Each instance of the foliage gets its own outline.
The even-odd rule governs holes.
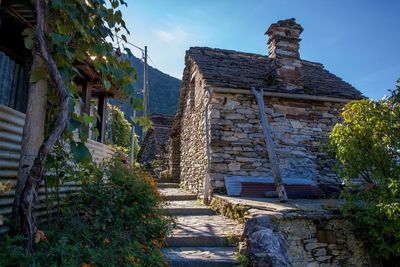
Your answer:
[[[124,117],[124,113],[116,106],[108,105],[108,123],[109,127],[106,135],[106,139],[111,141],[110,143],[120,147],[129,148],[131,144],[131,126],[129,122]]]
[[[351,217],[356,225],[360,230],[368,245],[376,255],[387,258],[391,256],[400,256],[400,158],[400,103],[393,93],[392,96],[376,102],[368,99],[350,102],[346,106],[342,114],[343,123],[335,126],[330,136],[330,142],[339,164],[339,174],[344,179],[346,186],[344,197],[348,200],[343,210],[344,214]],[[359,178],[364,179],[362,184],[354,182]]]
[[[48,2],[48,10],[47,19],[49,23],[48,38],[51,44],[52,55],[62,76],[64,82],[75,101],[71,101],[69,113],[71,117],[69,121],[67,131],[72,132],[79,128],[83,130],[93,119],[87,114],[78,115],[74,114],[74,103],[79,102],[78,87],[76,83],[76,77],[81,74],[76,67],[76,61],[87,65],[93,68],[98,76],[96,81],[102,84],[105,91],[110,90],[112,86],[120,90],[123,96],[131,90],[133,81],[136,77],[136,73],[129,60],[123,59],[116,54],[113,45],[115,34],[120,34],[125,41],[127,36],[119,33],[124,29],[129,33],[122,18],[122,14],[118,7],[127,4],[122,0],[110,0],[108,5],[103,1],[95,1],[57,0]],[[32,69],[30,81],[33,82],[47,78],[47,69]],[[32,48],[34,44],[34,33],[33,29],[28,28],[24,31],[26,48]],[[56,106],[58,100],[53,90],[49,101]],[[125,47],[125,52],[130,54],[130,50]]]
[[[36,250],[31,254],[26,254],[22,246],[23,236],[7,237],[0,245],[0,266],[165,266],[160,249],[166,237],[169,221],[168,217],[163,216],[158,208],[161,202],[154,181],[144,173],[140,172],[133,174],[130,169],[115,159],[103,170],[97,169],[92,172],[92,178],[84,183],[82,192],[68,198],[69,203],[63,213],[62,219],[58,224],[45,228],[37,238]],[[104,172],[108,177],[107,183],[102,179]]]
[[[14,184],[10,181],[6,181],[8,182],[3,183],[5,182],[0,182],[0,195],[4,194],[4,193],[8,192],[12,189],[13,185]],[[5,220],[4,216],[0,214],[0,225],[1,227],[4,223],[4,219]]]
[[[121,14],[120,6],[127,4],[122,0],[99,1],[95,0],[78,1],[74,0],[57,0],[51,1],[35,0],[38,26],[25,29],[23,33],[26,48],[35,50],[33,54],[38,54],[45,59],[47,66],[41,67],[34,67],[31,71],[30,82],[34,83],[40,80],[49,80],[49,101],[54,109],[57,118],[54,122],[54,115],[47,118],[50,125],[47,130],[47,135],[39,154],[27,178],[27,182],[34,185],[30,187],[22,185],[18,185],[23,187],[22,197],[15,195],[16,200],[22,199],[21,203],[24,207],[20,209],[21,222],[24,234],[27,238],[26,248],[31,251],[32,243],[32,237],[37,229],[36,222],[30,214],[35,205],[39,187],[35,183],[41,184],[43,173],[41,171],[49,153],[53,150],[56,140],[63,136],[67,143],[76,163],[91,163],[91,155],[85,145],[87,134],[87,125],[94,121],[89,114],[75,115],[74,110],[74,104],[80,102],[78,90],[77,78],[90,76],[94,87],[101,88],[107,95],[111,89],[117,89],[124,93],[131,91],[132,83],[135,77],[135,72],[129,60],[120,57],[122,51],[114,49],[113,42],[117,33],[126,44],[127,40],[125,34],[129,34]],[[125,47],[125,52],[131,56],[130,50]],[[91,74],[81,72],[86,72],[92,70]],[[78,66],[84,66],[80,70]],[[67,110],[66,104],[70,104]],[[67,127],[64,126],[67,119]]]
[[[250,260],[248,256],[240,253],[240,250],[238,246],[236,254],[236,259],[238,263],[239,266],[242,267],[246,267],[251,266],[250,264]]]
[[[74,155],[76,161],[91,161],[90,154],[84,143],[87,138],[87,128],[89,124],[94,122],[95,118],[87,114],[77,115],[74,111],[74,106],[80,102],[76,78],[82,75],[75,65],[83,64],[93,69],[97,75],[93,82],[102,85],[104,91],[108,91],[113,87],[119,90],[123,96],[132,90],[132,84],[136,76],[135,70],[128,59],[121,58],[114,47],[115,35],[119,35],[122,40],[122,46],[127,41],[126,36],[129,32],[122,17],[120,7],[127,4],[122,0],[118,0],[100,1],[89,0],[85,1],[67,0],[57,0],[55,1],[46,1],[47,5],[46,18],[49,26],[46,33],[50,46],[51,54],[55,61],[65,84],[73,101],[70,100],[68,124],[64,136],[70,143],[71,151]],[[54,87],[50,82],[49,105],[48,114],[53,114],[47,118],[48,124],[46,133],[49,134],[54,127],[54,118],[58,111],[58,96],[55,92]],[[49,78],[47,68],[41,67],[32,69],[31,73],[30,82],[33,83],[39,80]],[[23,32],[26,47],[30,49],[35,47],[35,36],[34,29],[28,28]],[[124,47],[125,53],[131,55],[130,49]],[[78,133],[79,141],[74,138]]]

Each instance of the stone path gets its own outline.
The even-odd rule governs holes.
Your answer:
[[[194,194],[189,193],[179,188],[178,184],[168,183],[158,183],[159,190],[164,198],[168,201],[166,206],[162,209],[176,217],[175,224],[167,240],[167,246],[162,250],[171,267],[186,266],[184,267],[211,266],[237,266],[236,255],[237,247],[237,243],[242,232],[242,225],[221,215],[217,215],[213,210],[206,206],[201,205]]]

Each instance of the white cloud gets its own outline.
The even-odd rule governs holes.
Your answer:
[[[182,27],[177,27],[170,30],[157,30],[156,33],[159,39],[164,42],[173,43],[183,44],[189,41],[190,34],[185,31]]]

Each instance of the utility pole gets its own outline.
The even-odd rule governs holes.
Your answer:
[[[147,70],[148,72],[147,59],[147,46],[145,46],[144,53],[144,65],[143,84],[143,96],[144,116],[147,117],[148,117],[149,114],[147,113],[149,112],[148,108],[149,98],[148,79],[148,75]],[[144,128],[143,127],[142,136],[142,142],[143,142],[145,134]]]
[[[148,89],[148,75],[147,70],[148,72],[147,61],[147,46],[145,46],[144,55],[144,71],[143,82],[144,100],[144,116],[148,116],[148,103],[149,101],[148,96],[149,98]]]
[[[132,126],[131,133],[131,146],[130,157],[130,161],[133,169],[134,167],[134,161],[135,153],[134,155],[135,143],[135,123],[136,115],[136,111],[134,108],[133,113],[132,123],[131,126]]]

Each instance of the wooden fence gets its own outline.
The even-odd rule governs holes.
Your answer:
[[[0,104],[0,182],[5,182],[9,181],[16,185],[21,147],[22,137],[25,120],[25,114]],[[57,212],[56,206],[60,203],[49,201],[55,193],[61,198],[80,190],[80,185],[76,182],[68,182],[56,189],[52,188],[45,188],[44,184],[40,189],[39,200],[36,207],[36,211],[39,221],[48,220],[51,213]],[[89,139],[86,144],[90,151],[95,162],[99,163],[112,158],[115,153],[114,149],[104,144]],[[11,214],[15,191],[14,189],[9,192],[0,195],[0,214],[8,218]],[[6,233],[9,229],[5,226],[0,226],[0,234]]]

